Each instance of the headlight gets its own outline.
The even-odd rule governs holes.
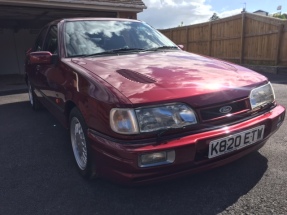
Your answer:
[[[133,134],[141,132],[150,132],[159,130],[163,129],[174,128],[178,128],[197,123],[196,117],[194,112],[191,108],[184,104],[169,104],[167,105],[152,107],[132,109],[122,109],[116,108],[111,110],[110,117],[110,122],[112,130],[118,133],[127,134]]]
[[[264,106],[273,102],[274,102],[275,98],[275,96],[274,91],[270,82],[268,84],[261,86],[252,90],[249,97],[252,109],[256,109],[256,108]]]
[[[139,125],[140,132],[149,132],[163,129],[172,128],[178,128],[197,123],[194,111],[186,105],[182,104],[170,104],[165,106],[145,108],[137,109],[135,110]]]
[[[135,114],[133,109],[125,109],[115,108],[111,110],[110,115],[110,123],[112,130],[118,133],[125,134],[134,134],[139,133],[138,125],[136,119]]]

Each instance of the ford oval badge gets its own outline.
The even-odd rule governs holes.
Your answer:
[[[219,110],[219,112],[224,114],[229,113],[232,111],[232,107],[230,106],[223,106],[225,107],[221,107]]]

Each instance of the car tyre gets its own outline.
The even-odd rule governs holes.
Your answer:
[[[28,90],[29,100],[32,107],[34,111],[41,109],[41,105],[40,102],[39,102],[37,97],[31,84],[29,80],[28,80],[27,84],[28,86]]]
[[[95,178],[96,174],[93,171],[91,158],[90,151],[90,145],[87,136],[87,126],[83,117],[81,113],[77,108],[73,108],[71,112],[70,113],[69,121],[70,127],[70,135],[72,148],[77,167],[80,173],[84,178],[89,179]]]

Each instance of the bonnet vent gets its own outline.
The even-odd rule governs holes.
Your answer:
[[[149,77],[134,71],[125,69],[119,69],[121,70],[117,70],[115,71],[124,77],[132,81],[138,82],[141,83],[147,83],[147,84],[156,82],[156,81]]]

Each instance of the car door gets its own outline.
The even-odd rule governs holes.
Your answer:
[[[47,26],[43,28],[39,34],[34,45],[34,46],[28,54],[27,52],[26,67],[26,72],[28,76],[28,78],[31,84],[35,90],[35,92],[39,98],[40,100],[41,98],[41,93],[39,92],[42,87],[43,89],[44,81],[45,81],[41,76],[39,73],[40,69],[41,69],[41,65],[35,64],[31,64],[29,61],[29,57],[28,57],[30,52],[35,52],[42,51],[44,46],[44,41],[47,33],[48,27],[49,26]]]
[[[64,111],[64,104],[65,98],[64,91],[65,93],[64,87],[66,80],[65,73],[61,70],[61,66],[59,51],[58,46],[59,48],[59,44],[58,25],[52,25],[49,29],[45,40],[44,45],[43,51],[49,51],[52,55],[52,62],[49,64],[42,64],[40,68],[39,73],[44,84],[41,90],[45,99],[45,106],[58,118],[62,118]]]

